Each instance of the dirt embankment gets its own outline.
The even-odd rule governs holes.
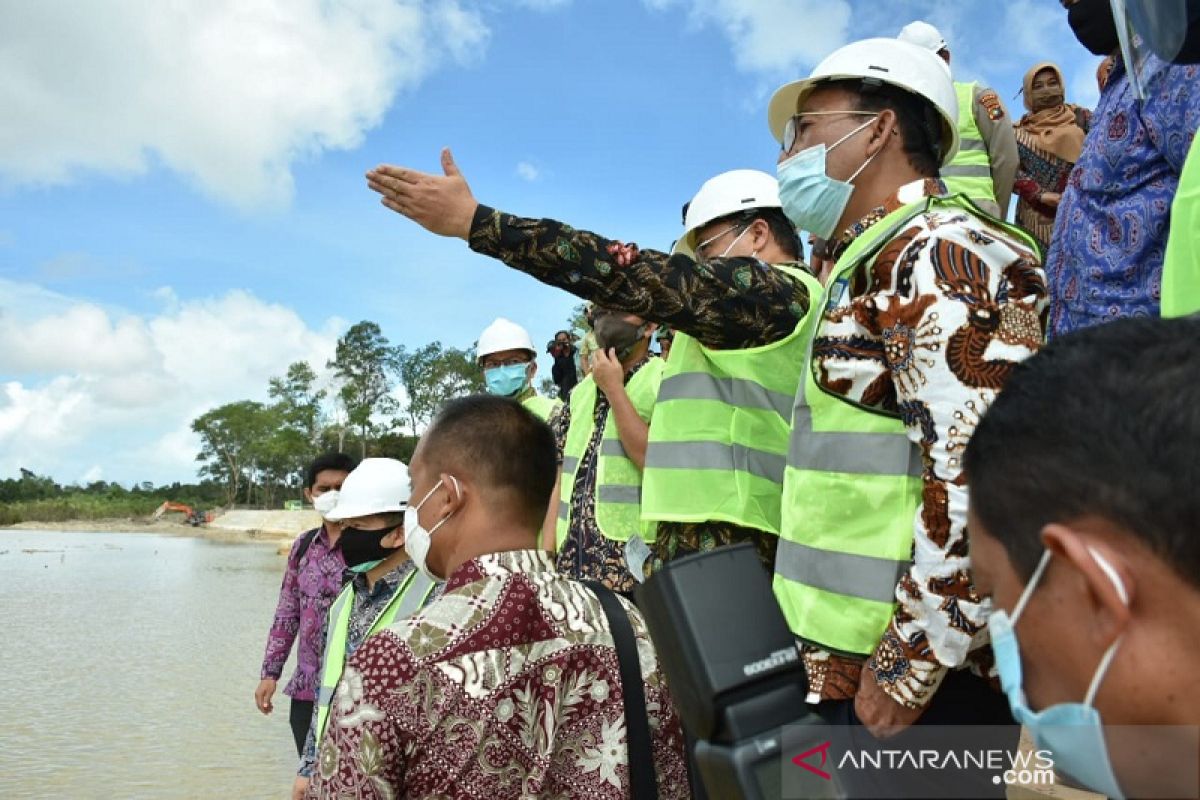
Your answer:
[[[97,520],[74,520],[55,522],[24,522],[7,527],[11,529],[30,530],[131,533],[148,533],[200,537],[223,542],[267,543],[286,548],[297,535],[320,524],[320,517],[314,511],[248,510],[231,510],[220,515],[205,526],[193,527],[182,521],[181,515],[171,515],[158,520],[147,518],[120,518]]]

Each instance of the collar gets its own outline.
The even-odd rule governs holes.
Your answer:
[[[892,212],[907,204],[919,201],[925,197],[946,194],[948,189],[940,178],[924,178],[902,185],[879,206],[873,209],[846,229],[838,241],[829,247],[829,258],[837,260],[850,244],[866,231]]]
[[[522,403],[537,394],[531,384],[524,389],[513,397],[514,400]]]
[[[624,382],[627,384],[634,374],[646,365],[653,358],[657,357],[656,355],[648,351],[643,358],[636,362],[632,367],[625,371],[624,378]]]
[[[344,581],[352,582],[356,594],[366,593],[368,589],[367,577],[366,573],[380,562],[368,562],[354,567],[348,567],[343,574]],[[374,592],[378,592],[381,587],[386,587],[389,591],[393,591],[410,569],[414,567],[412,561],[407,559],[380,577],[375,584]]]
[[[462,564],[449,576],[445,586],[445,593],[455,589],[489,577],[507,577],[518,574],[556,573],[554,560],[549,552],[538,549],[527,549],[501,552],[483,555]]]

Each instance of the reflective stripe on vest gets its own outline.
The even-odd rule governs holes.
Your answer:
[[[349,621],[355,594],[352,581],[346,585],[330,609],[327,622],[328,630],[320,674],[321,678],[317,696],[317,718],[316,743],[320,744],[328,719],[329,709],[345,666]],[[437,584],[415,568],[403,581],[392,598],[376,617],[368,631],[367,638],[396,621],[409,617],[425,604]]]
[[[684,333],[677,334],[665,372],[650,428],[643,485],[642,518],[647,521],[700,522],[721,521],[776,534],[780,531],[780,506],[792,412],[803,360],[822,288],[818,280],[803,269],[778,264],[774,268],[787,273],[806,286],[810,300],[809,309],[786,338],[764,346],[741,349],[710,349]]]
[[[562,404],[560,400],[550,398],[534,394],[519,402],[527,409],[544,421],[548,420],[552,413]]]
[[[617,541],[627,541],[635,534],[647,541],[654,541],[655,524],[641,522],[642,472],[628,457],[619,437],[615,414],[610,411],[607,415],[597,455],[595,511],[597,526],[606,538]],[[571,501],[580,462],[595,432],[595,406],[599,392],[590,374],[573,389],[570,401],[570,420],[564,450],[556,532],[557,547],[561,549],[570,528]],[[663,358],[652,358],[629,379],[625,389],[638,415],[646,422],[650,421],[663,374]]]
[[[941,168],[940,175],[947,186],[949,194],[962,193],[977,201],[996,202],[994,184],[992,180],[990,162],[986,143],[976,123],[974,113],[976,83],[954,83],[958,101],[958,130],[960,142],[958,152],[949,164]]]
[[[818,385],[810,347],[793,417],[794,425],[783,489],[783,522],[776,562],[774,584],[776,596],[793,632],[800,638],[838,652],[868,654],[875,648],[894,612],[896,582],[911,563],[914,524],[921,501],[922,463],[919,448],[909,440],[907,429],[898,416],[857,404]],[[963,196],[927,198],[894,211],[855,240],[838,261],[821,305],[826,311],[847,306],[852,299],[847,287],[855,274],[866,269],[890,240],[920,215],[929,211],[964,209],[1000,227],[1037,251],[1030,236],[985,215]]]

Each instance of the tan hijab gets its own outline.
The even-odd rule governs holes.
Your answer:
[[[1065,86],[1061,70],[1052,62],[1043,62],[1036,65],[1026,73],[1023,83],[1023,98],[1027,112],[1016,126],[1018,139],[1024,143],[1054,155],[1072,164],[1078,160],[1086,133],[1077,125],[1075,107],[1067,103],[1033,112],[1032,107],[1032,84],[1036,75],[1043,70],[1051,70],[1057,75],[1060,84]]]

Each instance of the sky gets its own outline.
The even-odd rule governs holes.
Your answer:
[[[303,358],[323,375],[338,336],[358,320],[376,320],[393,344],[468,347],[497,315],[526,325],[539,345],[564,324],[578,300],[468,250],[463,241],[437,238],[379,205],[362,174],[382,162],[435,172],[441,147],[448,146],[480,202],[528,217],[550,217],[645,247],[666,248],[679,233],[679,210],[706,178],[734,167],[773,171],[777,147],[766,126],[766,103],[775,87],[803,76],[835,47],[858,38],[893,35],[915,18],[935,23],[951,45],[955,78],[991,84],[1012,113],[1025,69],[1041,59],[1055,60],[1067,74],[1068,101],[1094,106],[1096,60],[1074,40],[1058,0],[494,0],[85,0],[70,3],[0,2],[0,255],[0,479],[28,469],[63,482],[194,480],[199,443],[190,420],[223,402],[266,398],[267,380]]]

